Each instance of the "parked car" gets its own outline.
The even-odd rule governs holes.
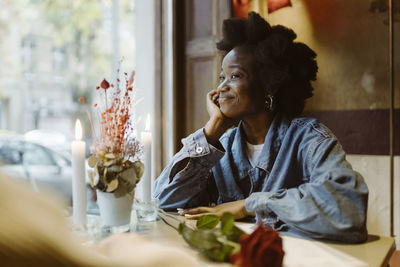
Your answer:
[[[70,204],[72,199],[72,175],[71,160],[63,155],[45,146],[32,142],[24,140],[21,136],[15,135],[0,135],[0,172],[12,178],[23,180],[31,184],[36,191],[48,190],[52,190]]]

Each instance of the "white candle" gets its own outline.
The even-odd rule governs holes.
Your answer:
[[[144,172],[141,183],[142,195],[143,201],[146,202],[150,202],[151,200],[151,156],[152,136],[150,130],[150,114],[148,114],[147,117],[146,122],[146,126],[145,130],[141,134],[141,139],[144,146]]]
[[[86,192],[85,169],[85,142],[81,140],[82,138],[82,128],[80,122],[78,118],[75,125],[75,138],[76,140],[72,142],[71,146],[72,156],[72,165],[73,175],[72,179],[73,207],[73,222],[75,225],[79,225],[83,226],[86,225]]]

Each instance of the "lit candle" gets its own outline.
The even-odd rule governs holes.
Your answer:
[[[72,156],[72,165],[73,175],[72,179],[73,207],[73,222],[75,225],[79,225],[83,226],[86,225],[86,192],[85,169],[85,142],[81,140],[82,138],[82,127],[80,122],[78,118],[75,125],[75,138],[76,140],[72,142],[71,146]]]
[[[141,134],[141,139],[144,146],[144,174],[142,178],[141,186],[142,190],[142,197],[144,202],[150,202],[151,200],[151,156],[152,136],[150,130],[150,114],[147,115],[145,131],[144,130]]]

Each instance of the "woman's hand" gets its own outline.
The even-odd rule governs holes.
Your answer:
[[[221,218],[224,213],[231,213],[235,219],[239,219],[244,218],[248,216],[255,216],[255,213],[247,211],[245,207],[245,199],[237,201],[229,202],[218,205],[214,207],[199,207],[191,209],[180,210],[178,214],[183,215],[190,219],[198,219],[204,215],[215,215]]]
[[[210,118],[206,125],[204,129],[206,137],[211,144],[215,144],[219,139],[222,134],[229,128],[233,125],[232,121],[223,115],[218,105],[218,100],[219,92],[216,90],[211,90],[207,95],[207,110],[209,114]]]

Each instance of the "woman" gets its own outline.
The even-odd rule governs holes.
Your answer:
[[[315,60],[316,54],[303,43],[295,42],[296,34],[291,30],[279,25],[272,27],[256,13],[249,13],[248,20],[232,19],[225,20],[223,26],[223,39],[217,44],[217,48],[227,53],[223,60],[219,87],[207,94],[207,108],[210,118],[204,127],[183,140],[183,148],[175,156],[156,181],[154,194],[160,201],[161,208],[168,209],[184,208],[180,213],[195,219],[206,214],[214,214],[220,216],[225,212],[232,212],[237,219],[256,214],[256,220],[275,229],[313,238],[336,240],[344,242],[363,242],[367,239],[366,221],[368,189],[361,175],[352,169],[338,140],[324,125],[311,118],[298,117],[304,109],[305,99],[311,97],[313,89],[310,82],[316,79],[317,65]],[[230,129],[234,122],[239,122],[238,127]]]

